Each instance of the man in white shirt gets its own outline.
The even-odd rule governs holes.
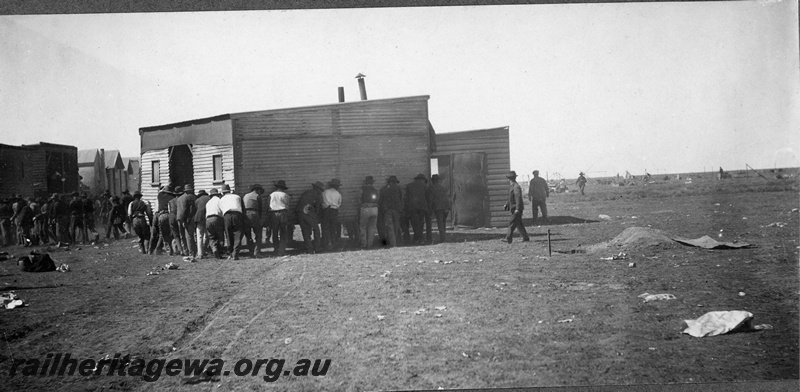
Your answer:
[[[274,183],[276,189],[270,195],[270,222],[273,239],[272,240],[275,254],[279,256],[284,255],[291,234],[289,228],[289,207],[291,199],[286,192],[288,189],[284,180],[280,180]]]
[[[221,195],[216,188],[212,188],[209,192],[210,198],[206,204],[205,216],[206,220],[205,227],[208,234],[208,241],[214,254],[217,259],[221,259],[222,249],[224,245],[225,229],[223,214],[219,206],[220,199]]]
[[[339,179],[335,178],[329,182],[329,187],[323,192],[322,197],[323,218],[322,225],[322,245],[325,250],[330,250],[338,246],[339,240],[341,236],[341,226],[337,216],[342,203],[342,198],[339,189],[341,184]]]
[[[238,255],[241,248],[242,237],[246,234],[244,232],[245,224],[243,214],[243,206],[241,196],[231,192],[229,185],[225,184],[221,188],[222,197],[219,202],[219,208],[222,212],[225,229],[229,242],[227,248],[229,255],[228,259],[239,260]]]

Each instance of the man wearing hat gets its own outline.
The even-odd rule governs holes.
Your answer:
[[[248,225],[246,232],[247,242],[251,252],[254,257],[258,257],[263,244],[262,239],[263,232],[261,210],[262,212],[262,200],[261,196],[264,192],[264,188],[259,184],[255,184],[251,186],[251,192],[244,195],[243,200],[245,211],[245,215]]]
[[[219,206],[221,195],[216,188],[212,188],[209,192],[209,199],[205,206],[205,221],[208,237],[208,241],[214,256],[218,259],[222,258],[221,253],[224,244],[225,234],[225,228],[223,214]]]
[[[322,226],[322,245],[326,250],[330,250],[338,246],[339,239],[341,238],[341,226],[338,217],[339,208],[341,207],[342,199],[339,189],[341,185],[339,178],[334,178],[329,182],[328,187],[322,194],[322,207],[323,211]]]
[[[272,240],[275,254],[279,256],[284,255],[291,233],[289,233],[289,213],[288,209],[290,204],[290,196],[286,193],[287,187],[283,179],[273,183],[276,189],[270,195],[270,200],[269,204],[270,210],[270,222],[273,239]]]
[[[541,210],[542,216],[547,222],[548,218],[546,200],[549,195],[549,186],[545,180],[539,176],[539,171],[535,169],[532,173],[534,177],[530,180],[528,196],[531,202],[531,206],[534,224],[536,223],[538,216],[538,212],[537,207]]]
[[[95,202],[90,198],[89,198],[87,193],[83,192],[81,196],[82,197],[84,217],[84,232],[87,232],[91,237],[92,243],[96,242],[99,238],[99,234],[95,228],[95,211],[96,213]]]
[[[66,195],[56,195],[56,198],[49,204],[50,212],[49,214],[54,226],[53,230],[56,236],[58,242],[68,243],[71,242],[69,234],[69,228],[70,214],[68,202],[66,202]]]
[[[177,214],[178,230],[181,241],[184,247],[184,254],[193,258],[197,256],[197,251],[195,241],[195,225],[194,220],[196,212],[196,207],[195,202],[197,198],[194,193],[194,189],[192,184],[187,184],[184,188],[184,194],[177,198]]]
[[[315,253],[320,251],[320,230],[318,217],[322,209],[322,196],[324,189],[324,185],[321,181],[316,181],[311,188],[303,192],[300,197],[296,206],[295,212],[298,218],[307,253]]]
[[[426,185],[427,180],[424,174],[419,173],[415,178],[413,182],[409,183],[406,187],[406,211],[408,212],[413,230],[413,242],[418,245],[424,244],[423,233],[423,226],[426,220],[430,203],[430,193],[429,189]]]
[[[398,184],[399,182],[396,176],[393,175],[388,177],[386,185],[379,191],[379,213],[383,218],[386,234],[386,239],[389,247],[393,247],[397,246],[397,242],[401,235],[400,228],[400,219],[403,209],[403,199],[402,190]]]
[[[359,212],[359,226],[360,242],[361,248],[368,249],[373,246],[374,238],[377,232],[378,203],[379,199],[379,192],[373,187],[374,181],[373,176],[366,176],[364,183],[361,189],[361,204]]]
[[[438,174],[434,174],[431,178],[431,208],[433,211],[436,218],[439,235],[439,242],[445,242],[446,234],[446,219],[451,208],[450,199],[447,189],[440,183],[440,177]]]
[[[77,243],[78,238],[76,230],[80,229],[80,233],[82,234],[82,242],[86,243],[87,237],[84,225],[83,203],[78,192],[72,192],[72,199],[69,204],[70,220],[70,237],[73,243]]]
[[[576,183],[580,189],[581,195],[584,195],[584,191],[585,185],[587,181],[583,172],[580,172],[578,177],[576,181]]]
[[[127,212],[129,204],[133,201],[133,197],[130,193],[128,189],[122,190],[121,203],[123,207],[123,210]],[[126,214],[126,220],[125,225],[128,232],[133,232],[132,225],[132,220],[130,216]],[[127,239],[127,232],[126,237]]]
[[[524,242],[531,241],[522,221],[522,216],[524,208],[524,204],[521,187],[516,181],[517,176],[515,171],[510,171],[506,176],[510,183],[509,200],[504,209],[509,210],[512,216],[510,221],[507,235],[504,240],[508,243],[512,243],[513,234],[515,229],[519,231],[523,239],[521,240]]]
[[[204,257],[205,249],[207,245],[206,226],[206,205],[210,198],[204,189],[200,189],[197,193],[197,197],[195,201],[195,214],[193,219],[195,227],[196,235],[197,257],[202,259]]]
[[[223,216],[224,225],[228,240],[228,251],[229,255],[228,259],[238,260],[241,247],[242,237],[244,236],[245,222],[243,211],[244,210],[241,197],[236,194],[231,192],[229,185],[224,184],[221,189],[222,197],[219,202],[219,208]]]
[[[133,195],[133,200],[128,206],[127,210],[128,214],[131,218],[131,222],[134,232],[139,239],[139,252],[145,254],[148,252],[148,238],[150,238],[150,227],[148,224],[148,220],[152,222],[153,220],[153,214],[149,205],[141,200],[142,196],[141,192],[137,190]]]
[[[171,185],[166,185],[162,187],[157,196],[157,200],[156,211],[151,222],[151,235],[149,247],[149,252],[152,256],[163,247],[172,255],[173,251],[171,246],[172,238],[169,222],[169,201],[174,197]]]

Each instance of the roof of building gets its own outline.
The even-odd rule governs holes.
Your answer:
[[[78,150],[78,164],[85,163],[94,163],[100,152],[96,149],[91,149],[87,150]]]
[[[119,150],[105,150],[104,157],[105,155],[105,169],[112,169],[123,170],[127,168],[123,161]]]

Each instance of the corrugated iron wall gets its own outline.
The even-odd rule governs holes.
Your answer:
[[[152,174],[152,161],[159,161],[160,171],[159,169],[160,179],[160,184],[165,185],[169,183],[169,153],[168,148],[146,151],[141,156],[140,164],[141,172],[140,178],[141,186],[141,191],[143,195],[142,200],[150,203],[152,208],[156,209],[156,200],[159,189],[158,185],[151,184]]]
[[[502,210],[508,196],[509,184],[505,176],[510,169],[510,160],[509,127],[501,127],[503,128],[436,134],[437,151],[436,155],[442,155],[459,153],[486,152],[488,171],[487,183],[489,198],[489,224],[494,227],[508,225],[508,213]],[[527,184],[519,184],[525,188]]]
[[[405,184],[418,173],[430,174],[430,162],[427,96],[352,102],[315,107],[232,114],[234,134],[234,151],[237,186],[244,194],[252,183],[261,183],[269,194],[274,188],[272,182],[284,179],[294,202],[315,181],[327,182],[338,177],[342,182],[343,204],[339,219],[346,221],[355,219],[361,187],[365,176],[372,175],[376,180],[376,189],[383,185],[386,176],[397,175]]]
[[[194,185],[196,192],[203,188],[207,191],[213,188],[220,189],[222,184],[214,184],[213,175],[213,156],[218,155],[222,155],[222,179],[234,189],[234,184],[233,145],[222,145],[218,146],[208,145],[192,145],[194,179]]]
[[[22,197],[44,196],[47,192],[45,152],[27,147],[5,146],[0,146],[0,197],[12,196],[19,193]]]

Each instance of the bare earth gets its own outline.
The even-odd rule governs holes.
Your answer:
[[[533,242],[501,243],[502,229],[455,230],[447,243],[430,246],[249,259],[232,262],[206,259],[190,264],[179,257],[139,255],[132,240],[49,251],[57,263],[68,263],[71,272],[24,273],[17,268],[16,259],[0,262],[0,292],[15,291],[29,306],[0,312],[0,390],[215,390],[272,388],[276,390],[350,390],[415,389],[798,380],[798,308],[800,292],[798,277],[798,179],[781,180],[752,177],[725,180],[695,179],[692,184],[674,180],[635,187],[587,186],[587,195],[561,194],[549,198],[551,225],[528,226]],[[134,376],[42,376],[8,375],[15,360],[44,359],[48,353],[71,353],[72,357],[97,359],[117,353],[143,359],[224,359],[228,371],[239,358],[284,358],[288,370],[301,358],[332,360],[325,377],[283,375],[270,384],[259,376],[224,376],[196,379],[163,376],[153,383]],[[716,310],[745,310],[754,314],[754,324],[770,324],[774,329],[697,338],[682,333],[686,321]],[[629,227],[653,228],[678,237],[697,238],[707,234],[719,241],[746,242],[755,246],[746,249],[708,250],[645,238],[604,245]],[[676,299],[644,303],[639,294],[671,293]],[[146,274],[171,261],[180,264],[179,269]],[[12,247],[2,250],[20,256],[32,249]],[[550,230],[553,255],[548,255],[546,230]],[[621,260],[600,260],[622,252],[628,256]]]

